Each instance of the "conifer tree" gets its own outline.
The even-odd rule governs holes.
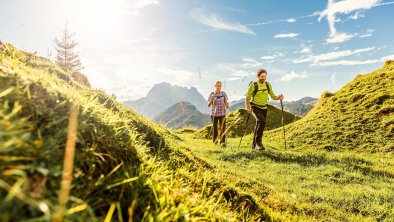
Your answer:
[[[70,34],[66,23],[63,33],[62,37],[59,39],[55,38],[54,43],[55,41],[56,46],[55,47],[57,54],[55,60],[56,63],[60,66],[67,69],[71,70],[72,72],[76,72],[82,69],[83,69],[78,53],[75,52],[75,47],[79,44],[74,40],[71,38],[75,35],[74,34]]]

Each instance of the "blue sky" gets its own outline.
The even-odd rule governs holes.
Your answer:
[[[325,90],[336,91],[359,74],[367,73],[381,67],[385,59],[394,58],[394,1],[374,0],[311,1],[307,0],[224,1],[138,0],[0,0],[0,41],[12,43],[18,48],[29,51],[35,51],[44,56],[54,58],[53,39],[62,33],[66,19],[79,44],[78,50],[85,69],[81,71],[87,75],[93,87],[103,89],[109,93],[115,93],[119,99],[136,99],[145,95],[154,84],[165,81],[174,85],[195,86],[205,97],[212,91],[215,80],[224,81],[224,89],[232,100],[240,99],[244,95],[249,82],[255,80],[256,69],[265,68],[268,72],[268,80],[277,94],[283,93],[286,100],[295,100],[307,96],[319,97]]]

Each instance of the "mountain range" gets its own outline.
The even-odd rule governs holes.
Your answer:
[[[292,101],[288,102],[289,101],[283,101],[283,104],[284,110],[288,111],[296,115],[300,116],[304,116],[311,110],[312,110],[315,104],[318,100],[317,98],[308,97],[304,97],[301,99],[296,101]],[[281,109],[281,106],[280,101],[278,101],[270,100],[269,103],[270,104],[280,109]]]
[[[292,101],[288,102],[289,101],[284,101],[283,104],[284,110],[285,110],[293,114],[300,116],[305,116],[314,106],[314,105],[318,99],[316,98],[309,97],[305,97],[301,99],[296,101]],[[244,99],[240,99],[242,100],[234,101],[230,108],[231,111],[236,111],[236,110],[241,108],[245,108],[245,104]],[[269,100],[268,103],[280,109],[281,109],[281,105],[279,101],[271,100]]]
[[[205,113],[209,111],[206,100],[198,91],[195,87],[188,88],[170,84],[165,82],[161,83],[155,84],[150,90],[146,96],[137,100],[133,101],[127,101],[123,102],[124,105],[132,108],[142,115],[150,119],[152,119],[156,116],[175,104],[182,101],[186,101],[192,104],[201,112]]]

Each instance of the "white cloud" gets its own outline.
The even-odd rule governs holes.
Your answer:
[[[385,61],[388,60],[394,60],[394,54],[387,56],[381,58],[381,60]]]
[[[263,64],[254,59],[249,57],[244,57],[246,58],[242,58],[242,61],[246,63],[242,64],[242,67],[249,68],[257,68],[262,66]]]
[[[322,18],[326,17],[329,25],[330,33],[329,39],[326,40],[327,43],[336,43],[343,42],[349,40],[355,36],[354,34],[338,33],[336,29],[335,24],[337,21],[336,14],[348,14],[354,11],[361,10],[366,10],[371,8],[375,6],[379,3],[379,0],[344,0],[336,2],[333,0],[328,0],[327,6],[325,10],[321,12],[318,20],[320,21]]]
[[[139,43],[147,41],[150,41],[150,38],[139,38],[141,39],[136,39],[121,41],[110,42],[102,43],[92,43],[83,45],[84,48],[93,48],[95,49],[104,47],[112,47],[118,45],[126,45]]]
[[[250,64],[250,62],[254,63],[258,63],[257,60],[253,59],[255,58],[247,57],[243,57],[241,60],[245,62],[249,62]]]
[[[177,68],[163,66],[156,69],[156,71],[159,75],[160,73],[160,79],[163,79],[163,81],[167,80],[171,80],[171,83],[175,85],[179,85],[183,86],[187,85],[185,83],[192,78],[192,76],[196,75],[196,74],[190,71]],[[153,78],[155,79],[159,78],[157,76]]]
[[[288,23],[295,23],[296,21],[296,19],[292,18],[290,18],[286,20]]]
[[[110,94],[115,94],[117,100],[122,101],[126,101],[135,100],[137,99],[145,96],[145,92],[148,92],[152,86],[150,85],[144,85],[138,84],[131,87],[129,86],[117,87],[105,89],[106,92]]]
[[[364,38],[372,36],[374,31],[373,29],[367,29],[366,32],[366,34],[360,35],[359,38]]]
[[[227,74],[226,73],[227,79],[225,80],[230,81],[240,80],[243,81],[249,76],[254,73],[256,68],[251,68],[243,66],[243,63],[242,65],[236,64],[226,64],[222,63],[217,66],[221,69],[225,69]]]
[[[364,38],[372,36],[372,33],[368,33],[366,34],[360,35],[359,38]]]
[[[159,0],[126,0],[126,7],[130,9],[133,14],[138,15],[139,15],[139,11],[143,8],[147,6],[154,5],[159,5]]]
[[[356,20],[360,18],[364,18],[366,16],[360,12],[356,12],[356,13],[348,17],[348,19]]]
[[[302,47],[304,48],[297,52],[298,53],[307,54],[311,53],[312,50],[311,47],[304,46]]]
[[[306,78],[307,76],[305,71],[302,73],[296,73],[295,71],[291,71],[290,73],[284,75],[279,79],[282,81],[290,81],[294,79],[301,78]]]
[[[380,60],[344,60],[339,60],[337,61],[332,61],[316,63],[312,64],[312,66],[318,66],[322,67],[333,66],[340,66],[338,65],[344,66],[359,65],[370,64],[379,63],[382,61]]]
[[[194,10],[192,13],[192,17],[197,21],[203,24],[213,28],[216,29],[232,31],[243,33],[245,34],[256,35],[254,31],[250,29],[246,26],[242,24],[238,23],[233,23],[225,21],[221,18],[214,14],[205,15],[199,10]]]
[[[261,59],[264,60],[272,60],[276,58],[276,56],[262,56]]]
[[[268,21],[262,22],[260,22],[248,24],[245,26],[259,26],[271,24],[275,23],[286,22],[296,22],[297,19],[307,18],[312,17],[319,16],[320,14],[320,12],[314,12],[313,14],[305,15],[292,18],[282,19]]]
[[[301,58],[299,59],[293,60],[293,63],[297,64],[302,63],[313,62],[311,63],[316,64],[322,61],[332,60],[335,59],[339,58],[353,55],[361,53],[370,51],[375,50],[376,47],[367,47],[369,48],[364,48],[353,50],[348,50],[334,51],[332,52],[315,55],[311,55],[305,58]]]
[[[390,1],[392,2],[386,2],[377,4],[373,7],[379,6],[390,5],[394,4],[394,1]]]
[[[292,52],[295,54],[310,54],[312,51],[312,46],[308,46],[304,44],[300,44],[300,48],[302,49]]]
[[[263,60],[273,60],[279,57],[283,57],[285,55],[282,53],[278,53],[276,54],[270,55],[259,57]]]
[[[91,36],[82,39],[81,44],[80,56],[85,68],[83,71],[88,77],[93,87],[103,89],[110,93],[115,93],[119,99],[136,99],[145,95],[154,83],[171,81],[171,84],[186,86],[195,85],[198,80],[198,75],[195,69],[193,73],[180,65],[186,57],[186,53],[175,43],[160,38],[155,29],[151,30],[144,26],[130,27],[130,33],[134,33],[135,39],[126,40],[129,35],[120,34],[116,32],[112,33],[116,37],[110,39],[114,42],[109,42],[100,35],[92,41]]]
[[[356,34],[339,33],[335,33],[337,34],[333,35],[326,39],[326,43],[332,44],[333,43],[339,43],[347,41],[356,36],[358,35]]]
[[[280,34],[274,35],[274,38],[293,38],[299,36],[299,34],[297,33],[289,33],[285,34]]]

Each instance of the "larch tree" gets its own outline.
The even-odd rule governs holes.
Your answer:
[[[56,63],[60,66],[67,69],[71,70],[72,72],[76,72],[82,69],[83,69],[83,67],[80,60],[79,55],[76,51],[75,53],[75,47],[79,44],[74,40],[72,39],[74,35],[70,33],[66,23],[63,33],[62,37],[59,39],[57,38],[56,37],[54,41],[56,45],[55,47],[57,54],[55,60]]]

